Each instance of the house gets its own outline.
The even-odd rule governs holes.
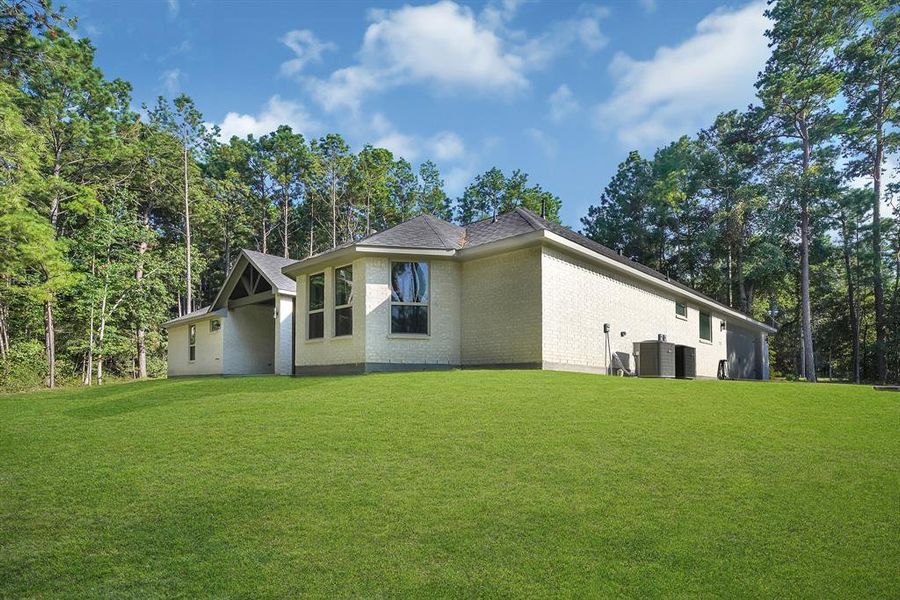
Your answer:
[[[695,348],[697,377],[716,377],[720,361],[726,360],[731,378],[768,379],[768,335],[776,329],[754,320],[604,246],[520,207],[508,213],[461,227],[425,214],[341,247],[296,262],[244,251],[214,303],[198,315],[192,314],[169,322],[170,374],[263,372],[313,374],[479,367],[535,368],[606,373],[635,356],[635,343],[666,336],[666,341]],[[241,326],[234,323],[238,311],[266,306],[275,323],[263,324],[263,317],[240,316]],[[261,293],[251,286],[254,271],[271,285]],[[221,357],[218,365],[199,350],[201,341]],[[294,323],[292,352],[285,350],[290,320]],[[218,318],[218,341],[212,325],[186,329]],[[280,280],[268,272],[283,260]],[[272,364],[247,356],[263,351]],[[253,326],[260,332],[251,343]]]

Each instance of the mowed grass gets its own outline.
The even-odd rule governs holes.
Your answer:
[[[547,596],[886,597],[900,596],[900,394],[875,392],[866,387],[738,382],[637,380],[538,371],[465,371],[324,378],[211,378],[176,380],[0,397],[0,597],[324,597]]]

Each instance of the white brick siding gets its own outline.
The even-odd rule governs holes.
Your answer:
[[[462,264],[462,365],[524,363],[539,364],[541,360],[541,252],[539,246],[469,261]]]
[[[275,338],[274,342],[275,346],[275,374],[282,375],[292,375],[292,367],[293,313],[294,297],[276,294],[275,299],[276,309]]]
[[[688,320],[677,318],[675,310],[675,297],[660,290],[651,291],[646,284],[621,274],[615,273],[555,249],[544,248],[542,258],[543,361],[547,367],[554,368],[605,372],[607,365],[604,342],[603,323],[611,324],[610,343],[612,351],[633,354],[633,342],[657,339],[658,333],[666,334],[669,342],[692,346],[697,349],[697,376],[715,378],[719,359],[726,359],[725,333],[720,330],[721,314],[712,313],[712,344],[699,340],[699,309],[688,301]]]
[[[189,324],[174,326],[168,329],[167,371],[169,376],[180,376],[222,374],[223,370],[223,330],[227,319],[214,315],[210,319],[197,321],[193,323],[196,327],[196,336],[195,361],[189,361]],[[210,332],[210,322],[214,318],[219,319],[223,325],[222,329],[215,332]]]

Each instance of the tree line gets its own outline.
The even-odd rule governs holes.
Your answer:
[[[0,389],[64,383],[100,384],[109,376],[142,378],[165,374],[166,339],[159,324],[210,303],[242,247],[293,258],[303,258],[346,243],[423,213],[468,222],[522,205],[558,221],[560,199],[530,182],[521,170],[508,175],[494,168],[476,177],[455,202],[447,196],[438,166],[428,159],[417,166],[385,149],[367,145],[355,153],[338,133],[310,139],[284,125],[269,134],[221,141],[190,97],[162,98],[135,111],[128,82],[106,79],[94,63],[94,48],[89,39],[75,35],[76,22],[45,0],[0,0],[0,373]]]
[[[900,14],[894,1],[782,0],[770,3],[766,15],[773,21],[767,35],[772,52],[756,84],[758,104],[724,113],[697,135],[678,139],[646,158],[632,151],[582,221],[586,235],[780,329],[770,340],[771,363],[776,372],[816,381],[819,376],[883,382],[900,378],[900,198],[897,185],[885,185],[885,175],[897,175],[898,129],[900,102]],[[881,214],[883,202],[892,207],[893,215]]]

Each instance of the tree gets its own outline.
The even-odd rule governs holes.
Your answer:
[[[803,345],[803,374],[809,382],[816,382],[815,356],[813,343],[809,272],[810,230],[810,210],[816,199],[812,193],[811,178],[815,169],[812,158],[815,147],[831,140],[835,118],[832,108],[832,101],[840,90],[841,78],[832,60],[833,52],[845,37],[848,20],[847,9],[843,3],[829,0],[783,0],[767,8],[766,16],[775,22],[767,32],[772,52],[756,85],[761,99],[772,117],[773,124],[779,136],[799,142],[799,151],[788,150],[789,154],[797,154],[798,171],[796,193],[799,204],[801,333]]]
[[[452,219],[452,212],[449,198],[444,190],[444,183],[437,166],[434,162],[427,160],[419,166],[419,193],[416,210],[421,214],[429,214],[448,221]]]
[[[854,159],[848,165],[848,175],[871,177],[873,193],[872,200],[872,270],[874,291],[877,379],[883,383],[887,378],[885,301],[882,268],[883,261],[881,204],[883,197],[883,174],[886,157],[897,149],[900,139],[895,129],[900,120],[900,13],[883,2],[876,2],[877,9],[864,12],[859,36],[846,45],[839,54],[841,68],[844,75],[842,90],[847,103],[848,126],[843,133],[846,146]]]
[[[282,125],[274,132],[260,139],[260,145],[263,151],[265,168],[273,184],[273,192],[278,199],[281,207],[281,224],[282,254],[286,259],[289,255],[292,207],[302,199],[304,175],[309,160],[306,142],[301,134],[295,134],[289,126]]]
[[[562,204],[558,197],[542,189],[539,185],[527,186],[528,175],[516,169],[508,179],[499,168],[494,167],[475,177],[474,181],[465,189],[462,197],[457,200],[458,221],[464,224],[489,217],[494,218],[500,213],[505,213],[520,206],[542,215],[550,221],[559,222],[559,210]]]
[[[183,229],[185,253],[185,296],[184,315],[194,310],[193,296],[191,206],[191,182],[200,176],[194,159],[202,158],[215,133],[207,130],[202,115],[195,105],[192,99],[183,93],[175,98],[171,105],[162,97],[158,97],[156,106],[149,112],[151,123],[174,135],[180,142],[182,169],[183,197]]]

